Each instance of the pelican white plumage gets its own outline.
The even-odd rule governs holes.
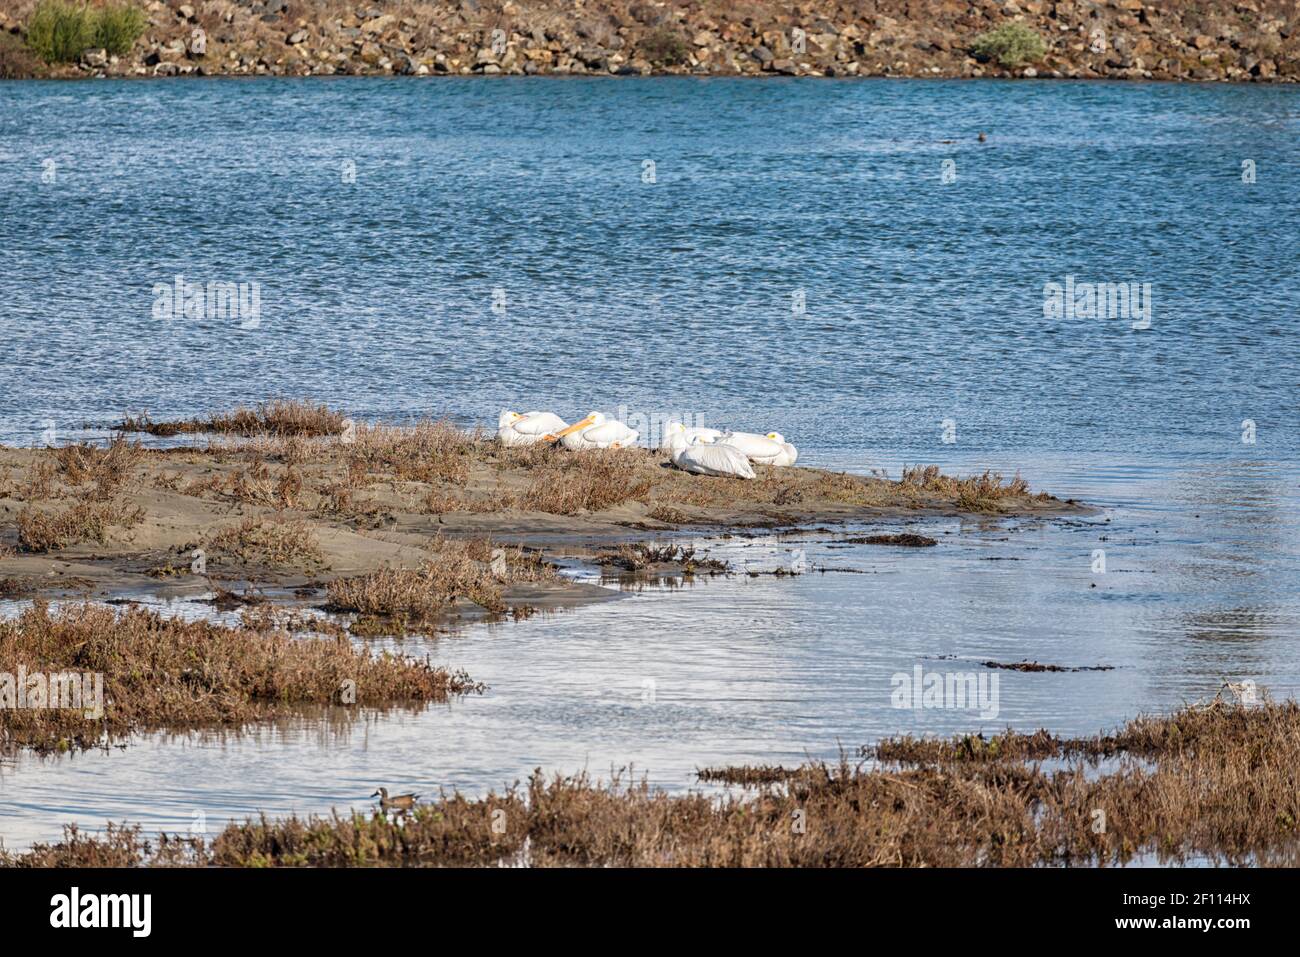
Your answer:
[[[674,453],[687,446],[698,437],[702,442],[710,443],[717,441],[723,435],[719,430],[701,427],[688,427],[680,422],[673,421],[666,424],[664,428],[659,446],[659,451]]]
[[[748,459],[739,449],[729,445],[708,442],[697,436],[689,443],[674,451],[671,460],[675,466],[688,472],[705,475],[751,479],[755,478],[755,472]]]
[[[603,448],[618,448],[634,444],[639,437],[639,432],[630,428],[622,421],[607,419],[601,412],[591,412],[583,419],[555,433],[565,447],[573,450]]]
[[[797,459],[798,453],[796,448],[785,440],[779,432],[771,432],[764,435],[741,432],[729,432],[724,434],[717,440],[718,444],[727,445],[740,451],[749,459],[758,464],[781,466],[793,465]]]
[[[522,414],[504,409],[499,416],[497,437],[505,446],[525,446],[544,441],[553,441],[557,434],[567,427],[566,423],[555,413],[534,411]]]

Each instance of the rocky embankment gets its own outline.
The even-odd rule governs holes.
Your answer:
[[[87,49],[79,63],[38,70],[53,76],[306,75],[647,75],[651,74],[958,77],[999,76],[1226,81],[1297,81],[1300,77],[1300,44],[1294,0],[1243,0],[1239,2],[1171,0],[873,0],[797,3],[624,0],[450,0],[441,3],[341,2],[334,0],[153,0],[143,5],[150,23],[127,57]],[[1010,68],[972,55],[973,38],[1008,21],[1021,23],[1040,34],[1047,52],[1037,60]],[[35,0],[0,0],[0,29],[21,38]]]

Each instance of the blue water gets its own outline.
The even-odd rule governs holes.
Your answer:
[[[932,461],[958,473],[992,467],[1100,508],[1086,518],[1035,522],[929,521],[937,549],[836,548],[829,539],[711,543],[730,561],[781,564],[802,547],[809,562],[864,570],[781,579],[738,576],[404,646],[490,683],[488,694],[413,714],[308,716],[247,735],[146,736],[124,751],[0,762],[0,833],[10,847],[56,836],[62,822],[125,819],[183,831],[200,810],[212,828],[241,815],[362,806],[375,786],[484,792],[542,768],[601,773],[631,763],[666,789],[693,787],[696,766],[825,758],[888,734],[1034,728],[1081,734],[1214,694],[1224,678],[1255,681],[1278,697],[1300,692],[1300,452],[1295,403],[1300,354],[1300,92],[1288,87],[1038,82],[658,80],[277,80],[0,84],[0,441],[27,444],[99,435],[125,411],[175,418],[271,396],[315,396],[366,420],[448,415],[465,425],[494,421],[500,407],[688,415],[715,425],[784,432],[807,463],[862,471]],[[913,669],[960,670],[1025,658],[1115,671],[1000,675],[999,714],[893,708],[890,677]],[[152,287],[185,278],[261,284],[261,321],[155,319]],[[1151,283],[1150,329],[1123,318],[1044,318],[1044,283]]]
[[[1300,235],[1300,95],[1284,86],[916,81],[768,82],[687,78],[607,81],[364,80],[21,83],[0,85],[0,288],[6,385],[0,398],[0,435],[34,443],[50,418],[61,432],[147,408],[156,415],[192,413],[268,395],[315,395],[365,418],[452,414],[464,422],[492,420],[501,406],[684,412],[718,423],[779,428],[806,449],[860,456],[871,448],[924,454],[939,443],[941,420],[952,417],[963,449],[1226,456],[1296,453],[1293,402],[1298,357],[1296,240]],[[1070,275],[1086,281],[1152,283],[1152,329],[1139,333],[1122,319],[1045,320],[1042,286]],[[186,279],[261,283],[261,325],[152,318],[153,284]],[[1240,422],[1255,420],[1260,444],[1243,450]],[[1240,181],[1244,159],[1256,162],[1257,182]],[[944,159],[955,161],[956,182],[941,182]],[[494,290],[504,290],[505,315],[492,311]]]

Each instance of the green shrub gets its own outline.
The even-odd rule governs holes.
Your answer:
[[[49,63],[78,61],[86,48],[104,48],[109,54],[121,56],[127,54],[148,23],[146,15],[138,8],[124,3],[95,9],[58,0],[40,0],[28,21],[26,41],[28,48]]]
[[[111,55],[124,56],[129,53],[136,39],[141,35],[148,24],[148,19],[141,9],[124,3],[120,5],[108,5],[99,9],[95,24],[95,45],[103,48]]]
[[[94,27],[90,13],[85,7],[64,3],[59,0],[41,0],[36,7],[28,23],[26,41],[29,48],[48,63],[78,61],[84,49],[94,44]]]
[[[971,48],[976,58],[983,61],[995,60],[1004,68],[1012,68],[1041,59],[1046,52],[1046,44],[1036,32],[1023,24],[1016,22],[1008,22],[975,38]]]
[[[690,52],[687,44],[681,36],[669,29],[659,29],[650,33],[639,43],[638,48],[641,54],[652,63],[663,65],[678,65],[688,61]]]

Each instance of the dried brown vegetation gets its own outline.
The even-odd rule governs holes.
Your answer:
[[[101,502],[109,500],[120,490],[142,459],[143,452],[140,446],[119,438],[104,448],[85,443],[60,447],[55,454],[64,482],[75,488],[85,488],[82,494],[86,500]]]
[[[620,546],[597,556],[595,564],[615,567],[628,571],[642,571],[656,565],[669,565],[680,568],[685,575],[700,572],[715,574],[726,572],[729,566],[725,561],[698,556],[695,548],[671,544],[663,545],[643,543],[636,543]]]
[[[1008,499],[1022,499],[1030,495],[1028,483],[1017,473],[1011,480],[1004,482],[1000,474],[987,471],[980,475],[962,479],[941,474],[937,466],[904,468],[901,483],[922,492],[936,494],[953,500],[958,508],[969,511],[997,511],[1001,501]],[[1047,499],[1045,492],[1036,496],[1040,499]]]
[[[48,511],[30,508],[24,509],[17,516],[18,544],[21,551],[41,553],[88,541],[102,544],[106,541],[109,528],[115,526],[129,528],[143,521],[145,512],[140,508],[125,510],[111,504],[81,501],[65,510]]]
[[[324,561],[316,533],[301,519],[278,515],[268,518],[254,516],[246,517],[238,524],[219,529],[212,533],[207,542],[208,550],[219,560],[224,557],[246,564],[257,564],[276,567],[287,566],[306,568],[319,567]]]
[[[597,512],[647,495],[654,481],[646,466],[646,457],[639,452],[626,450],[588,450],[565,454],[555,454],[530,473],[530,484],[518,501],[519,508],[561,515],[571,515],[583,512]]]
[[[444,796],[418,807],[400,826],[377,815],[234,823],[207,846],[184,846],[183,863],[240,866],[323,866],[526,863],[535,866],[1016,866],[1121,863],[1147,854],[1166,862],[1295,863],[1300,847],[1300,709],[1293,701],[1252,707],[1216,703],[1134,720],[1112,735],[1089,739],[1060,739],[1046,733],[936,742],[925,750],[886,741],[875,752],[906,764],[892,771],[848,764],[708,769],[700,779],[741,784],[753,791],[738,796],[670,795],[641,784],[595,784],[584,775],[547,779],[539,771],[529,779],[526,803],[512,791],[476,801]],[[0,864],[45,866],[110,860],[114,850],[74,838],[1,859]],[[136,863],[176,863],[179,841],[142,851],[136,840]],[[1058,770],[1046,771],[1037,761],[1077,759]]]
[[[494,613],[505,612],[506,604],[502,596],[502,585],[508,582],[555,580],[555,571],[535,554],[518,547],[496,547],[488,539],[437,540],[428,547],[430,557],[415,569],[384,568],[373,573],[334,580],[327,585],[328,607],[333,611],[395,619],[410,629],[430,625],[458,599],[467,599]]]
[[[241,724],[270,717],[304,705],[350,704],[367,705],[445,700],[448,696],[481,690],[466,675],[390,654],[371,655],[341,638],[294,639],[286,632],[167,618],[132,605],[120,610],[90,603],[64,606],[55,612],[41,600],[12,620],[0,622],[0,659],[11,674],[23,665],[29,672],[103,674],[103,716],[89,718],[81,708],[0,708],[0,747],[26,746],[41,749],[88,748],[100,743],[104,734],[119,736],[146,729]]]
[[[326,436],[343,434],[345,414],[309,400],[272,400],[259,403],[254,407],[240,406],[229,412],[216,413],[207,418],[154,423],[146,413],[138,417],[126,417],[116,428],[123,432],[140,432],[163,437],[186,434],[207,433],[246,436],[268,434],[282,437],[295,436]]]

